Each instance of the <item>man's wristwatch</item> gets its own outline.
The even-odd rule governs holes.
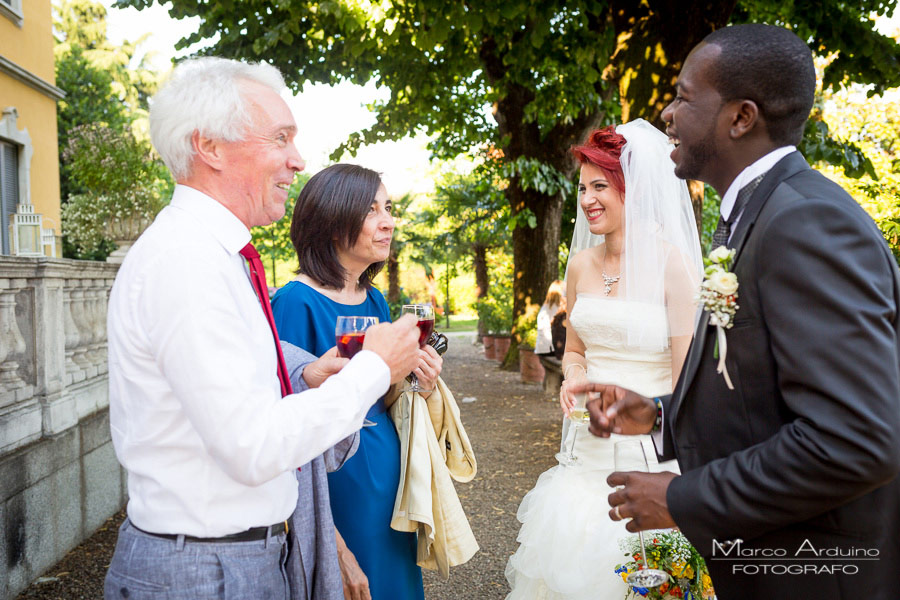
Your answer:
[[[657,397],[653,399],[657,409],[657,412],[655,420],[651,430],[651,434],[660,431],[662,428],[662,418],[663,412],[661,399]]]

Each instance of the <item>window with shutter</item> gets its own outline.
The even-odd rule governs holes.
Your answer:
[[[7,255],[11,254],[11,232],[9,226],[12,221],[12,216],[16,211],[19,195],[19,174],[18,147],[8,142],[0,140],[0,238],[2,238],[2,254]]]

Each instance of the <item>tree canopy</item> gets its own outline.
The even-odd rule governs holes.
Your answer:
[[[92,228],[105,229],[95,209],[65,210],[70,197],[76,197],[82,205],[90,195],[95,201],[101,193],[89,180],[89,167],[74,165],[73,158],[77,153],[66,151],[77,132],[88,126],[108,129],[108,134],[146,158],[151,156],[147,139],[147,100],[158,86],[159,74],[146,67],[147,56],[135,60],[141,40],[115,45],[107,39],[105,6],[93,0],[64,0],[54,4],[55,65],[56,82],[66,93],[66,97],[58,103],[57,122],[60,163],[60,188],[64,222],[63,251],[65,257],[102,260],[115,248],[110,239],[97,239],[89,235],[78,244],[73,244],[70,234],[77,231],[83,233]],[[162,165],[148,162],[148,166],[153,164],[153,178],[141,180],[136,173],[124,173],[141,184],[129,192],[128,198],[142,197],[144,193],[158,193],[158,186],[167,187],[171,182]]]
[[[498,153],[507,167],[506,201],[518,225],[513,232],[515,315],[523,314],[526,306],[540,302],[549,283],[557,277],[562,207],[574,168],[566,150],[599,124],[642,117],[655,122],[671,97],[673,82],[688,51],[708,33],[731,22],[766,22],[792,27],[818,55],[837,51],[840,57],[830,65],[825,82],[831,85],[850,80],[872,84],[878,89],[900,83],[898,43],[873,31],[869,15],[892,13],[897,0],[682,0],[543,0],[497,0],[489,3],[437,0],[309,0],[195,2],[191,0],[172,0],[171,17],[201,16],[203,23],[195,33],[178,44],[182,48],[205,39],[214,41],[206,53],[271,62],[280,68],[295,92],[307,81],[332,83],[346,79],[362,84],[371,80],[391,90],[390,99],[372,104],[378,119],[371,128],[353,135],[338,151],[422,131],[434,137],[430,147],[437,157],[451,157],[474,148]],[[118,0],[118,5],[147,6],[156,0]]]

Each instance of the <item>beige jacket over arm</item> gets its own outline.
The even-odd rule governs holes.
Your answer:
[[[403,393],[391,407],[390,413],[399,434],[401,445],[401,474],[391,524],[394,530],[418,533],[417,565],[439,571],[444,578],[449,577],[449,568],[466,562],[477,552],[478,546],[451,480],[467,482],[474,478],[477,468],[475,457],[459,415],[459,409],[452,394],[442,380],[438,379],[434,391],[426,402],[419,394]]]

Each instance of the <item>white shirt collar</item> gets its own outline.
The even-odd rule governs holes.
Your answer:
[[[217,200],[194,188],[179,183],[174,190],[170,206],[188,213],[197,220],[201,227],[207,230],[212,237],[217,240],[230,255],[236,255],[251,239],[250,231],[236,216]]]
[[[720,208],[720,213],[723,219],[728,220],[735,203],[738,193],[746,184],[750,182],[758,176],[768,171],[779,161],[785,156],[797,150],[795,146],[790,145],[778,148],[765,155],[744,169],[731,183],[721,201]]]

